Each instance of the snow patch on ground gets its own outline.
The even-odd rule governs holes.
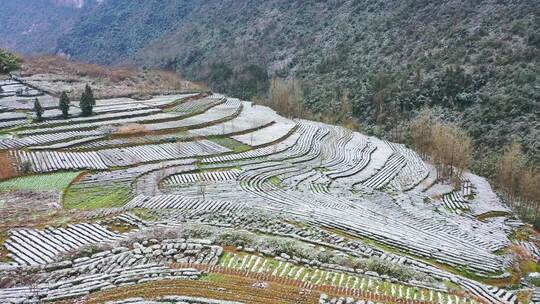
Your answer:
[[[470,180],[473,185],[475,194],[474,198],[471,202],[471,210],[474,215],[480,215],[489,212],[506,212],[510,213],[512,211],[507,207],[504,204],[493,190],[491,186],[488,181],[484,178],[480,177],[469,172],[464,173],[464,177]]]

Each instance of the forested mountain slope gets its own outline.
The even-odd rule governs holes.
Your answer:
[[[446,119],[460,123],[482,144],[491,149],[500,147],[514,136],[522,140],[529,155],[540,155],[540,67],[540,2],[533,0],[513,1],[445,0],[439,1],[405,0],[336,0],[332,1],[238,0],[183,1],[171,0],[112,0],[104,2],[59,39],[56,51],[64,52],[77,59],[106,64],[136,64],[169,68],[180,71],[185,77],[209,83],[217,90],[245,98],[265,94],[273,77],[296,78],[302,85],[305,102],[312,110],[343,118],[351,108],[363,129],[378,134],[389,133],[398,120],[403,121],[425,106],[432,107]]]
[[[58,38],[73,27],[84,14],[90,12],[102,0],[3,0],[0,5],[0,47],[9,48],[27,54],[51,53],[55,51]]]

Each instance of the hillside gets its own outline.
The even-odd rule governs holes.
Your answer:
[[[116,0],[105,1],[76,22],[67,19],[66,29],[55,33],[59,37],[54,51],[68,54],[74,58],[104,64],[136,64],[177,70],[187,78],[211,84],[214,89],[244,98],[266,95],[272,77],[295,78],[302,84],[304,101],[311,110],[342,121],[353,113],[362,129],[372,134],[389,136],[394,133],[395,121],[406,120],[422,107],[435,108],[442,118],[462,124],[477,140],[477,146],[490,150],[497,149],[510,141],[512,136],[521,139],[528,154],[537,158],[540,153],[540,87],[538,78],[540,51],[540,3],[534,0],[516,1],[464,1],[460,0],[428,1],[407,0],[403,1],[384,0],[290,1],[278,0],[236,1]],[[32,42],[36,38],[30,37],[16,43],[14,48],[29,52],[21,43]],[[47,37],[47,44],[32,43],[52,47],[55,37]],[[8,23],[11,32],[20,25]],[[74,10],[72,5],[54,13],[59,14],[64,10]],[[35,48],[30,51],[47,51]]]
[[[540,2],[531,0],[333,0],[329,1],[233,0],[6,0],[0,13],[0,53],[0,303],[167,303],[212,304],[307,303],[505,304],[540,303],[540,165],[540,112]]]
[[[69,301],[91,303],[147,303],[151,300],[168,303],[241,303],[338,303],[366,303],[485,304],[515,304],[540,297],[540,288],[530,289],[540,285],[530,273],[540,270],[539,235],[531,226],[519,221],[483,178],[465,171],[458,185],[440,179],[439,165],[431,165],[405,146],[331,124],[284,117],[268,107],[214,93],[181,93],[152,96],[148,99],[114,98],[93,100],[90,114],[85,114],[83,104],[73,102],[65,118],[55,105],[54,97],[38,90],[53,86],[57,79],[44,80],[31,87],[11,79],[1,81],[0,149],[0,303]],[[44,109],[39,118],[31,108],[37,97]]]
[[[79,0],[4,0],[0,12],[0,47],[3,48],[8,48],[24,54],[31,54],[54,53],[57,47],[57,41],[60,36],[73,28],[80,18],[94,9],[100,1],[96,0],[83,1]]]
[[[140,99],[149,98],[150,94],[169,94],[181,91],[205,90],[205,87],[188,81],[182,80],[174,72],[157,70],[132,68],[128,67],[110,68],[92,64],[70,61],[65,58],[56,56],[37,56],[33,57],[26,57],[19,71],[14,73],[19,79],[32,86],[38,87],[58,98],[64,90],[73,100],[78,100],[87,84],[91,84],[96,98],[119,97],[132,96]]]
[[[540,87],[539,82],[540,34],[540,3],[536,1],[416,1],[279,1],[186,1],[179,5],[177,1],[119,1],[108,3],[60,39],[59,48],[77,58],[102,63],[133,63],[177,69],[187,77],[212,84],[215,89],[246,98],[262,94],[268,86],[268,77],[295,77],[303,84],[305,101],[313,111],[339,116],[342,102],[349,102],[363,129],[374,134],[388,134],[395,121],[407,118],[415,111],[425,106],[436,108],[445,119],[459,121],[481,144],[493,149],[509,142],[511,135],[520,138],[531,155],[540,155]]]

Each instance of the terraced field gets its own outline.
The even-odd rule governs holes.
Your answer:
[[[75,171],[76,172],[61,172],[48,174],[27,176],[14,178],[0,183],[0,190],[26,190],[45,191],[56,190],[60,191],[66,189],[69,185],[80,173]]]
[[[347,295],[389,303],[400,301],[431,303],[516,303],[518,294],[507,288],[517,279],[511,269],[516,259],[509,249],[516,243],[512,236],[524,227],[501,202],[484,179],[469,173],[463,174],[460,189],[439,182],[433,167],[404,145],[388,142],[340,127],[306,120],[285,118],[266,107],[217,94],[179,93],[142,101],[123,98],[97,101],[92,117],[78,117],[79,110],[73,106],[70,120],[61,120],[57,110],[47,108],[44,122],[32,123],[26,102],[10,97],[0,98],[0,149],[9,155],[9,164],[20,176],[0,182],[0,195],[12,190],[55,191],[60,193],[63,208],[86,218],[53,227],[12,227],[5,231],[4,247],[11,261],[0,265],[0,302],[55,301],[81,297],[110,298],[106,290],[120,288],[125,298],[130,298],[130,285],[159,281],[205,280],[204,274],[190,268],[205,264],[205,271],[258,279],[250,293],[267,288],[264,283],[290,279],[300,283],[304,294],[328,292],[331,296]],[[537,259],[537,239],[518,242]],[[0,82],[6,92],[25,85],[9,81]],[[13,276],[22,270],[32,270],[33,278]],[[228,296],[222,299],[246,301],[246,297]],[[185,265],[183,272],[173,272],[176,264]],[[208,291],[208,299],[215,299],[220,294]],[[278,297],[268,289],[267,296]],[[205,294],[182,294],[200,297]]]

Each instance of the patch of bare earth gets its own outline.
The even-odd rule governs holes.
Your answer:
[[[145,134],[149,134],[150,130],[145,126],[141,124],[133,123],[129,124],[123,125],[117,128],[113,135],[120,136],[124,135]]]
[[[4,150],[5,151],[0,151],[0,180],[8,179],[14,177],[18,176],[20,173],[17,167],[12,164],[16,163],[14,158],[13,157],[9,152]]]
[[[40,223],[41,219],[55,214],[63,208],[59,205],[60,195],[58,192],[51,191],[43,192],[39,192],[28,190],[15,190],[7,191],[8,190],[0,192],[0,218],[4,219],[0,222],[0,230],[2,230],[15,227],[19,225],[24,226],[31,226],[32,222]]]
[[[62,212],[59,204],[60,194],[56,192],[38,192],[27,190],[12,190],[10,191],[1,191],[0,194],[0,225],[0,245],[7,238],[9,229],[24,227],[42,227],[45,223],[57,218],[58,213]],[[8,261],[7,252],[4,246],[0,246],[0,261]]]

